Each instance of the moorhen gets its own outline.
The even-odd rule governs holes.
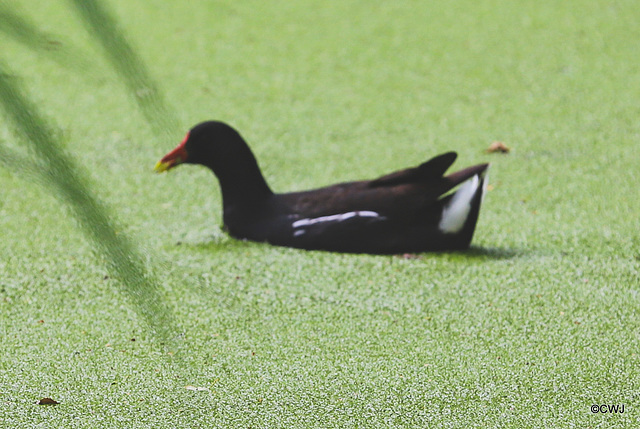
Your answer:
[[[474,232],[486,183],[485,175],[489,164],[476,165],[446,176],[444,174],[457,157],[455,152],[444,153],[416,167],[395,172],[373,180],[347,182],[308,191],[275,194],[267,184],[248,145],[237,131],[223,122],[210,121],[199,124],[189,131],[182,142],[156,164],[155,171],[163,172],[183,163],[200,164],[212,170],[219,180],[223,202],[223,220],[225,229],[235,238],[305,249],[360,253],[387,254],[468,249]]]

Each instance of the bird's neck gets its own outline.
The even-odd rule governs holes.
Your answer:
[[[246,164],[233,169],[226,170],[222,173],[216,173],[220,184],[223,201],[223,204],[226,208],[232,206],[249,208],[258,205],[273,194],[262,174],[253,156]]]

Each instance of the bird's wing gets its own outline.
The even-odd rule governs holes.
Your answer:
[[[416,167],[395,172],[376,179],[369,182],[369,187],[395,186],[397,185],[424,182],[430,180],[441,178],[449,167],[455,162],[457,155],[455,152],[448,152],[435,157]]]

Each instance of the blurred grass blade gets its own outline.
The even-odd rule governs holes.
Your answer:
[[[129,92],[137,103],[156,136],[172,139],[179,132],[175,115],[167,108],[157,86],[151,78],[143,62],[135,52],[119,28],[115,19],[98,0],[70,0],[82,18],[90,34],[97,38],[104,50],[109,61],[125,83]]]
[[[64,203],[68,205],[82,228],[100,254],[104,257],[112,274],[119,280],[127,294],[135,304],[139,312],[163,340],[168,339],[173,325],[173,318],[171,312],[163,303],[157,283],[150,277],[145,268],[143,258],[126,236],[117,233],[116,224],[108,214],[106,206],[96,199],[87,185],[88,180],[62,147],[54,131],[39,113],[34,104],[30,102],[15,80],[10,78],[5,65],[0,61],[0,102],[10,122],[15,128],[20,136],[29,144],[39,159],[47,167],[44,173],[49,176],[47,182]]]
[[[39,30],[34,24],[14,10],[6,1],[0,0],[0,32],[9,37],[35,51],[48,57],[60,65],[75,71],[82,76],[90,75],[96,72],[96,67],[92,67],[86,59],[87,55],[79,48],[75,46],[69,40],[65,39],[58,35],[53,35]]]
[[[7,148],[2,146],[3,142],[0,140],[0,164],[9,170],[16,172],[33,179],[37,180],[43,184],[47,182],[46,178],[47,174],[46,170],[36,162],[25,156],[13,152]]]

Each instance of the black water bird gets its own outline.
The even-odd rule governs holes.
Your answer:
[[[371,180],[347,182],[302,192],[274,193],[267,184],[248,145],[238,132],[227,124],[215,120],[199,124],[190,130],[180,144],[157,163],[155,170],[160,173],[181,164],[199,164],[209,168],[218,178],[222,193],[224,226],[230,235],[237,238],[303,249],[359,253],[385,254],[461,250],[469,247],[476,225],[486,183],[487,164],[472,166],[451,174],[444,174],[457,158],[455,151],[441,154],[415,167],[399,171]]]

